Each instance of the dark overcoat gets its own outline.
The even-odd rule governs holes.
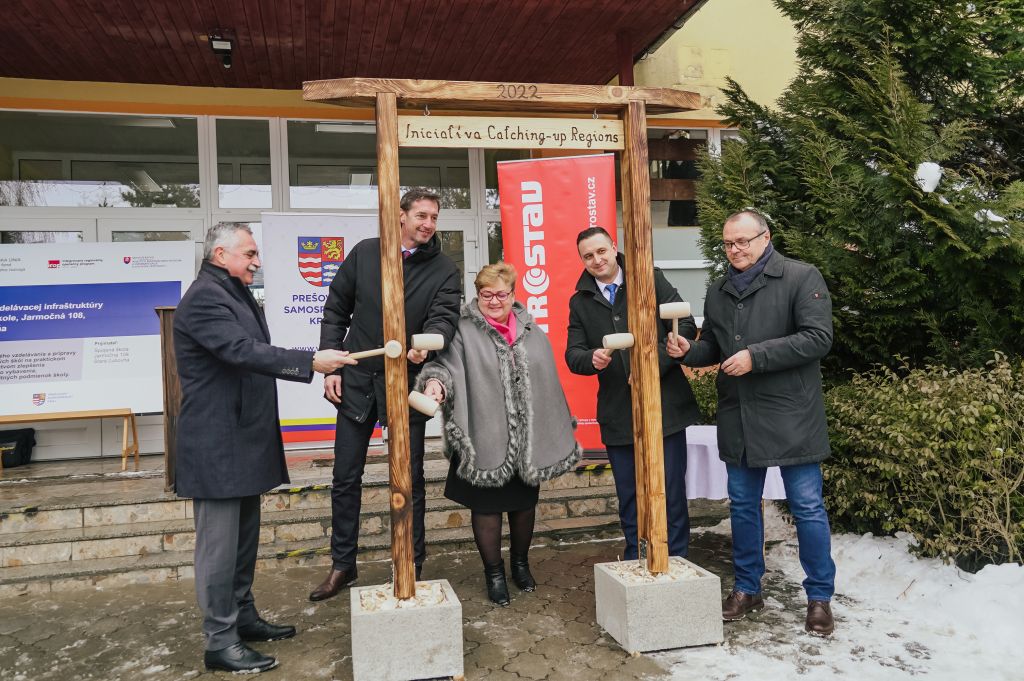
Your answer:
[[[602,347],[603,335],[628,332],[627,299],[628,292],[625,282],[617,292],[614,305],[610,304],[599,289],[596,279],[584,270],[576,286],[576,290],[569,303],[569,321],[565,359],[571,372],[583,375],[598,375],[597,417],[604,445],[633,445],[632,400],[628,380],[630,373],[630,351],[615,351],[608,366],[599,372],[593,367],[592,359],[595,349]],[[658,320],[658,355],[661,384],[662,424],[664,436],[672,435],[701,420],[700,413],[688,381],[676,361],[669,357],[665,349],[665,340],[672,327],[671,321]],[[679,294],[659,269],[654,268],[655,293],[658,304],[681,301]],[[697,335],[694,318],[679,319],[679,334],[691,339]],[[625,257],[620,252],[616,259],[625,273]]]
[[[383,347],[384,343],[379,237],[360,241],[346,257],[330,286],[322,320],[320,349],[341,349],[355,352]],[[458,323],[461,293],[461,275],[455,263],[441,252],[440,238],[436,235],[403,262],[407,343],[413,334],[434,333],[443,335],[446,345],[451,341]],[[339,411],[361,424],[371,417],[386,425],[384,366],[383,357],[361,359],[357,365],[342,368],[342,400]],[[408,363],[408,377],[410,390],[423,365]],[[427,417],[414,410],[409,418],[413,421],[424,421]]]
[[[815,267],[773,252],[761,273],[741,295],[726,276],[710,285],[705,302],[705,317],[700,341],[694,343],[682,362],[691,367],[716,364],[745,348],[751,352],[753,371],[736,378],[719,371],[717,376],[718,408],[717,418],[720,459],[739,466],[745,454],[745,465],[761,467],[819,462],[829,457],[830,451],[823,397],[820,361],[829,351],[833,337],[831,301],[824,279]]]
[[[289,481],[279,424],[275,379],[311,382],[313,352],[272,347],[265,317],[246,287],[224,269],[204,261],[196,279],[181,300],[174,317],[174,342],[182,399],[177,431],[175,490],[179,496],[214,499],[257,495]]]

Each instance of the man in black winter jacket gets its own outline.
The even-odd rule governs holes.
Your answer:
[[[583,375],[597,375],[599,383],[597,418],[614,477],[619,504],[620,521],[626,542],[623,559],[637,559],[636,482],[631,392],[629,387],[630,355],[628,350],[611,352],[602,348],[603,335],[629,331],[624,278],[625,259],[616,249],[609,234],[602,227],[593,227],[578,233],[577,246],[585,267],[570,301],[570,314],[565,358],[570,371]],[[678,365],[665,351],[665,340],[672,327],[668,321],[658,324],[665,479],[669,555],[685,556],[688,550],[689,524],[685,487],[686,453],[685,428],[700,421],[700,413],[688,381]],[[655,292],[658,304],[681,301],[679,294],[659,270],[655,269]],[[692,339],[697,335],[693,316],[679,320],[680,335]]]
[[[325,378],[325,397],[338,406],[332,492],[332,569],[325,579],[309,596],[316,602],[333,596],[357,579],[356,557],[361,507],[361,482],[369,443],[376,421],[387,424],[383,358],[374,356]],[[446,346],[454,334],[459,315],[461,291],[459,270],[453,261],[441,252],[440,239],[436,233],[440,196],[424,189],[412,189],[402,197],[400,218],[402,234],[406,334],[433,333],[444,335]],[[383,336],[383,323],[379,237],[362,241],[347,256],[330,286],[322,323],[320,347],[358,351],[382,347],[387,340]],[[423,467],[425,418],[417,412],[410,412],[410,452],[412,469],[413,539],[417,579],[426,553],[424,536],[425,486]],[[408,378],[411,388],[428,353],[410,348]]]

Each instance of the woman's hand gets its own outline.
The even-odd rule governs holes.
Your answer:
[[[430,378],[426,383],[424,387],[423,393],[427,396],[439,403],[444,402],[445,394],[442,383],[438,379]]]

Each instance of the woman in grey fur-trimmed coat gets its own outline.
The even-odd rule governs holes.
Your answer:
[[[471,509],[474,537],[484,565],[488,594],[493,602],[508,606],[509,598],[501,552],[502,513],[508,513],[510,533],[510,565],[513,582],[523,591],[533,591],[537,585],[529,571],[528,551],[532,538],[540,482],[561,475],[575,466],[582,451],[574,436],[574,424],[558,377],[550,342],[534,320],[514,298],[515,268],[503,261],[482,268],[475,281],[478,297],[464,306],[452,343],[420,373],[416,388],[441,403],[445,454],[451,462],[444,496]]]

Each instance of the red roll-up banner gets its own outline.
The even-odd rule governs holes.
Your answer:
[[[596,415],[597,377],[571,374],[564,360],[569,312],[568,304],[583,269],[576,246],[576,234],[589,227],[600,226],[615,234],[616,208],[614,154],[501,162],[497,163],[504,255],[505,260],[515,266],[519,275],[515,295],[549,336],[560,378],[571,412],[578,421],[577,438],[586,450],[603,450]]]

